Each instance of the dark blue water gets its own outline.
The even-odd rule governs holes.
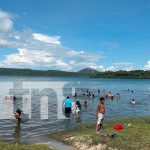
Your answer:
[[[32,138],[37,136],[62,130],[67,130],[72,128],[76,125],[82,122],[91,122],[96,121],[96,108],[99,102],[99,97],[104,96],[110,91],[115,95],[118,93],[120,94],[120,99],[114,98],[114,100],[108,99],[105,101],[106,107],[106,113],[105,118],[108,119],[123,117],[140,116],[150,116],[150,80],[140,79],[105,79],[83,78],[77,78],[35,77],[20,77],[0,76],[0,84],[1,88],[0,93],[0,135],[3,140],[19,142],[24,142]],[[64,98],[69,95],[75,101],[79,100],[82,105],[85,100],[89,101],[88,102],[88,108],[82,108],[82,114],[81,118],[76,118],[78,117],[72,115],[70,119],[66,119],[63,115],[61,106]],[[13,113],[19,107],[24,113],[23,118],[23,122],[19,127],[16,123],[16,121],[14,118]],[[93,98],[82,95],[88,90],[87,89],[96,96]],[[130,102],[133,97],[136,101],[136,105],[131,105]],[[13,101],[11,96],[15,95],[18,100]],[[77,98],[73,97],[75,92],[77,92]],[[100,89],[100,93],[98,93],[98,89]]]

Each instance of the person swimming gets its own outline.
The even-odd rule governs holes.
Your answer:
[[[120,98],[120,94],[118,93],[116,93],[116,98]]]
[[[114,97],[112,93],[110,92],[106,94],[106,98],[111,99],[115,98]]]
[[[133,98],[131,101],[131,104],[136,104],[136,102]]]
[[[88,106],[87,100],[86,102],[85,100],[83,106],[86,107]]]

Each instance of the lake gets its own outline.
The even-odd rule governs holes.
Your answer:
[[[106,111],[105,118],[108,119],[124,117],[143,116],[150,116],[150,80],[142,79],[107,79],[85,78],[76,78],[54,77],[22,77],[0,76],[0,84],[1,88],[0,93],[0,135],[1,139],[12,142],[21,142],[25,143],[32,138],[40,136],[45,134],[63,130],[68,130],[79,124],[84,122],[87,123],[91,122],[96,121],[96,109],[99,102],[99,98],[106,95],[110,90],[115,96],[117,92],[120,94],[120,98],[108,99],[105,100],[106,107]],[[87,108],[82,108],[82,115],[80,119],[72,115],[70,119],[66,119],[62,111],[62,101],[69,95],[74,102],[78,100],[83,104],[85,100],[89,103]],[[19,107],[23,112],[23,121],[20,126],[17,125],[13,113]],[[96,96],[93,98],[87,96],[83,96],[83,93],[86,94],[87,90]],[[132,106],[130,103],[131,99],[135,99],[137,104]],[[74,97],[75,91],[77,94],[77,98]],[[12,100],[15,95],[16,100],[14,101]],[[98,89],[101,89],[99,94]]]

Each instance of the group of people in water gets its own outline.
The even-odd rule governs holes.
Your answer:
[[[97,120],[96,127],[96,133],[100,132],[98,131],[103,129],[102,128],[104,118],[105,110],[105,106],[104,102],[105,98],[103,97],[101,97],[100,100],[100,102],[97,107],[96,116]],[[68,95],[67,97],[64,101],[63,106],[65,113],[66,117],[70,117],[71,112],[73,109],[73,102]],[[81,113],[81,103],[78,101],[76,101],[75,106],[75,113],[78,117]],[[84,107],[87,107],[88,106],[87,101],[84,101]]]
[[[111,91],[107,92],[106,92],[104,88],[104,90],[96,89],[91,90],[87,89],[77,89],[77,90],[74,95],[75,98],[78,98],[76,97],[81,98],[96,98],[96,97],[101,95],[99,94],[103,92],[105,95],[102,97],[105,97],[107,99],[113,99],[111,100],[115,99],[119,99],[120,98],[120,94],[118,93],[113,94]]]
[[[103,97],[101,94],[101,97],[98,99],[100,100],[96,110],[96,116],[97,120],[96,125],[96,133],[102,133],[104,137],[105,136],[109,136],[103,131],[103,124],[105,112],[105,99],[112,99],[110,100],[118,99],[122,96],[118,93],[113,94],[112,92],[107,92],[109,93],[103,93]],[[70,103],[74,102],[70,99],[69,95],[65,101],[64,99],[64,102],[63,106],[65,111],[65,115],[70,117],[70,114],[73,109],[73,105]],[[78,117],[81,113],[81,104],[79,100],[77,100],[75,104],[75,113]],[[83,97],[87,96],[87,97],[91,97],[92,95],[90,96],[91,92],[90,93],[88,89],[86,92],[86,93],[87,94],[83,93]],[[134,105],[136,104],[135,98],[134,100],[133,97],[130,101],[131,104]],[[88,106],[87,100],[86,102],[85,100],[83,106],[86,107]],[[74,96],[76,101],[77,98],[77,94],[78,95],[76,91]],[[100,90],[98,90],[98,97],[100,93]],[[131,91],[132,93],[135,91]],[[92,93],[94,96],[94,97],[96,96]],[[129,89],[128,90],[129,92]]]
[[[82,107],[87,108],[88,106],[88,102],[86,99],[82,105],[81,104],[79,100],[76,100],[78,96],[79,96],[80,99],[81,97],[81,95],[83,95],[84,99],[86,95],[87,99],[88,97],[92,98],[96,97],[95,94],[87,89],[88,90],[83,90],[82,88],[82,94],[77,94],[77,92],[75,92],[74,97],[76,102],[73,101],[73,99],[72,101],[68,95],[67,98],[64,100],[63,105],[64,112],[66,117],[70,117],[71,112],[73,114],[75,114],[79,117],[82,113]],[[110,91],[106,96],[108,98],[114,99],[113,98],[114,96],[113,95]],[[100,94],[100,90],[98,88],[98,95]],[[118,97],[120,96],[118,93]]]
[[[99,88],[97,91],[97,94],[96,94],[88,89],[81,89],[82,92],[79,95],[76,91],[73,97],[72,98],[76,100],[73,101],[68,95],[67,97],[63,102],[63,111],[66,117],[70,117],[70,115],[71,113],[77,115],[75,116],[80,117],[82,113],[82,107],[85,108],[87,108],[89,104],[88,103],[88,97],[92,98],[96,97],[95,98],[100,96],[100,94],[103,98],[104,99],[112,99],[110,100],[118,99],[122,96],[118,93],[113,94],[112,92],[105,92],[107,91],[103,90],[103,97]],[[22,118],[21,111],[20,109],[17,109],[14,114],[15,117],[18,123],[20,123]],[[131,99],[130,103],[133,105],[137,104],[136,103],[135,99]],[[87,100],[83,100],[85,101],[81,104],[82,103],[78,100],[81,98],[87,98]],[[16,97],[15,96],[11,96],[11,99],[15,101],[16,99]],[[7,96],[6,99],[8,99]]]
[[[63,102],[63,110],[66,117],[70,117],[71,114],[73,114],[79,118],[80,118],[83,113],[84,115],[84,110],[88,110],[88,106],[91,105],[91,100],[99,100],[99,102],[97,108],[95,108],[97,121],[96,122],[96,126],[95,131],[96,133],[103,132],[103,124],[105,113],[105,100],[116,100],[121,98],[119,97],[123,96],[119,93],[97,89],[93,91],[89,89],[80,89],[80,91],[78,90],[76,90],[75,94],[72,96],[67,96],[65,100]],[[20,126],[21,121],[22,122],[24,115],[22,118],[23,113],[21,109],[18,108],[13,114],[16,119],[17,123],[17,129],[19,129],[18,131],[20,131],[21,124]],[[6,101],[17,102],[18,98],[19,97],[13,96],[6,96],[5,99]],[[137,104],[136,100],[133,98],[131,98],[129,102],[132,106],[133,105]],[[129,90],[125,90],[131,94],[135,92],[133,91],[128,89]]]
[[[100,97],[98,96],[102,95],[101,93],[103,93],[103,95],[104,98],[113,100],[115,99],[119,99],[121,97],[120,93],[116,92],[118,93],[112,93],[111,91],[107,92],[106,91],[104,88],[103,90],[97,89],[90,90],[88,89],[77,89],[77,90],[74,95],[75,98],[78,98],[76,97],[81,98],[93,98],[91,99],[98,97],[96,96]],[[131,104],[135,104],[136,102],[134,101],[136,100],[132,98],[130,101]],[[128,92],[133,94],[135,92],[132,90],[128,89],[124,91],[128,91]],[[79,91],[79,93],[76,92]]]
[[[69,98],[71,97],[68,96],[67,97],[64,101],[63,104],[63,108],[64,112],[67,117],[70,117],[71,112],[73,114],[75,114],[79,117],[82,113],[82,106],[85,107],[83,108],[87,108],[88,104],[89,103],[85,100],[83,104],[84,105],[81,105],[80,101],[78,100],[75,102],[71,101],[73,100]]]
[[[77,92],[75,92],[74,97],[77,98],[77,95],[79,97],[83,97],[88,96],[86,97],[94,98],[95,96],[95,95],[91,90],[90,92],[87,88],[87,90],[81,89],[82,92],[78,95]],[[100,91],[99,89],[98,92]]]

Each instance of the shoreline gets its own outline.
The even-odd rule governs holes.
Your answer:
[[[11,147],[14,150],[33,150],[31,149],[35,150],[37,149],[38,150],[44,150],[42,149],[47,150],[76,150],[76,148],[70,145],[68,145],[62,142],[50,137],[47,135],[40,135],[37,137],[32,137],[31,139],[31,137],[26,140],[22,141],[18,142],[20,143],[13,141],[6,141],[2,139],[0,139],[0,148],[1,146],[3,147],[4,145],[5,150],[10,150],[9,148]],[[28,146],[27,147],[27,148],[24,147]],[[34,149],[35,147],[36,149]],[[8,149],[7,148],[8,146]]]
[[[108,137],[104,136],[101,134],[96,134],[95,131],[95,123],[83,124],[78,125],[75,129],[68,131],[64,131],[58,132],[48,135],[42,135],[35,139],[31,139],[27,142],[21,143],[21,145],[19,144],[15,144],[3,142],[1,142],[1,145],[6,145],[6,147],[12,147],[13,150],[19,150],[20,147],[23,147],[22,150],[26,150],[26,146],[31,148],[31,150],[34,150],[34,146],[35,148],[36,146],[37,150],[42,150],[45,146],[45,150],[49,150],[48,148],[49,146],[50,150],[56,150],[54,149],[61,150],[122,150],[120,149],[129,150],[135,150],[133,149],[140,150],[148,150],[150,147],[149,138],[150,140],[150,116],[147,117],[122,118],[109,120],[106,120],[103,125],[105,133],[111,135],[115,132],[116,137]],[[113,126],[117,124],[121,124],[123,127],[123,129],[119,131],[114,130]]]
[[[52,138],[70,145],[80,150],[103,150],[107,149],[112,150],[118,150],[122,149],[126,150],[131,149],[135,150],[133,149],[141,150],[139,149],[146,150],[150,148],[149,138],[150,140],[150,129],[149,131],[150,125],[150,117],[135,117],[133,118],[125,118],[108,120],[104,122],[104,130],[106,134],[112,135],[115,133],[115,137],[108,136],[110,137],[107,137],[101,134],[96,134],[95,131],[95,123],[86,124],[82,124],[80,125],[75,129],[71,131],[63,131],[56,133],[52,134]],[[121,124],[123,127],[123,129],[119,131],[114,130],[113,126],[117,124]]]
[[[58,150],[76,150],[76,148],[72,147],[74,146],[68,145],[62,142],[50,137],[51,136],[45,135],[38,135],[40,136],[33,139],[29,139],[31,140],[21,143],[27,145],[36,144],[40,144],[44,145],[43,144],[48,146],[49,147],[54,149],[55,150],[55,149]]]

